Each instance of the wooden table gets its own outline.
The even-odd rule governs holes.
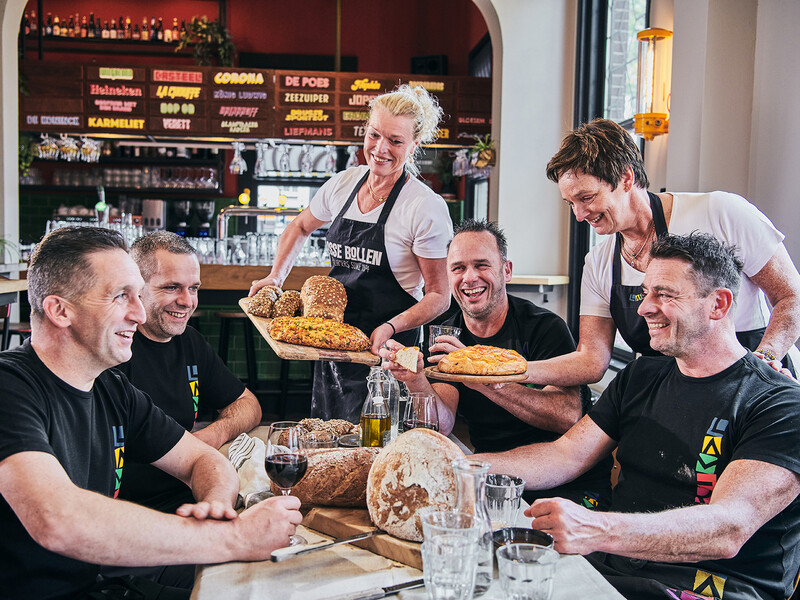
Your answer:
[[[191,600],[269,600],[322,600],[375,587],[386,587],[422,577],[421,571],[352,545],[343,545],[278,563],[270,561],[199,566]],[[552,600],[573,600],[577,598],[590,598],[594,600],[625,600],[582,556],[564,555],[558,561]],[[427,598],[425,588],[416,588],[391,597],[403,600],[423,600]],[[505,600],[495,570],[495,578],[490,589],[482,598],[489,600]],[[331,539],[301,525],[297,531],[311,543]],[[266,435],[266,427],[259,426],[249,434],[263,439]],[[523,515],[521,510],[517,522],[518,526],[530,526],[530,520]],[[219,450],[227,456],[227,444]]]

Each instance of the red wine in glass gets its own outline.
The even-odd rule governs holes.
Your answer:
[[[424,428],[433,430],[438,432],[439,428],[438,424],[431,422],[418,419],[406,419],[403,423],[404,431],[408,431],[412,429],[419,428]]]
[[[275,454],[267,457],[265,463],[266,472],[269,477],[285,494],[305,476],[308,465],[308,461],[307,457],[301,454],[285,453],[287,454]]]

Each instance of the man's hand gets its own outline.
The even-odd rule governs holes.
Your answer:
[[[422,353],[419,353],[417,363],[417,372],[415,373],[395,362],[396,352],[405,347],[401,344],[393,339],[389,339],[382,348],[380,348],[378,353],[383,359],[381,366],[382,368],[390,371],[397,380],[407,384],[421,378],[425,379],[424,370],[424,363]]]
[[[525,516],[534,517],[530,527],[546,532],[553,536],[555,542],[554,549],[563,554],[589,554],[597,549],[597,540],[602,538],[604,531],[603,513],[591,511],[569,500],[561,498],[536,499],[531,506],[524,511]]]
[[[446,335],[441,335],[436,338],[436,343],[430,344],[429,349],[429,361],[432,363],[438,363],[444,356],[444,355],[465,347],[465,346],[457,337]]]
[[[249,550],[241,560],[267,560],[273,550],[287,546],[291,535],[295,533],[297,525],[302,522],[302,516],[299,510],[301,503],[297,497],[291,496],[275,496],[258,503],[242,512],[237,523],[240,527],[240,542],[243,548]]]
[[[201,502],[193,504],[184,504],[177,509],[176,514],[183,517],[190,517],[199,520],[204,520],[208,519],[217,520],[232,520],[238,517],[237,513],[231,506],[219,501],[212,501],[210,502]]]
[[[248,296],[252,296],[262,288],[268,285],[273,285],[282,289],[282,283],[284,283],[271,275],[271,274],[266,277],[260,280],[255,280],[251,282],[251,287],[248,293]]]

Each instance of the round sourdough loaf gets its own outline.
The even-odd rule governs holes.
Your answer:
[[[300,499],[303,505],[315,505],[345,507],[365,507],[367,479],[370,467],[381,448],[321,448],[307,450],[308,469],[304,478],[292,488],[292,494]],[[276,495],[280,494],[279,488],[272,482],[271,489]]]
[[[457,484],[450,462],[464,457],[463,452],[451,440],[432,430],[418,428],[404,433],[381,451],[372,464],[367,483],[367,505],[371,519],[376,526],[394,536],[411,541],[423,541],[422,530],[417,514],[419,510],[430,506],[440,510],[452,509],[456,504]]]

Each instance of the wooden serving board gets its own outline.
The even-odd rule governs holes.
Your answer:
[[[273,339],[269,334],[269,325],[273,319],[256,316],[248,313],[247,309],[249,298],[243,298],[238,301],[239,305],[279,358],[291,360],[304,360],[315,361],[322,360],[357,363],[369,365],[380,365],[381,358],[367,351],[358,352],[327,349],[291,344]]]
[[[367,509],[323,507],[313,507],[302,522],[305,527],[336,538],[343,537],[375,529],[370,519]],[[421,570],[422,564],[420,549],[421,544],[400,539],[387,534],[381,534],[368,539],[356,542],[352,544],[390,559]]]
[[[510,375],[499,375],[495,376],[491,375],[475,375],[446,373],[439,370],[437,366],[425,367],[425,373],[427,377],[438,380],[454,382],[466,382],[486,384],[499,383],[511,383],[524,381],[527,377],[527,373],[523,373]]]

